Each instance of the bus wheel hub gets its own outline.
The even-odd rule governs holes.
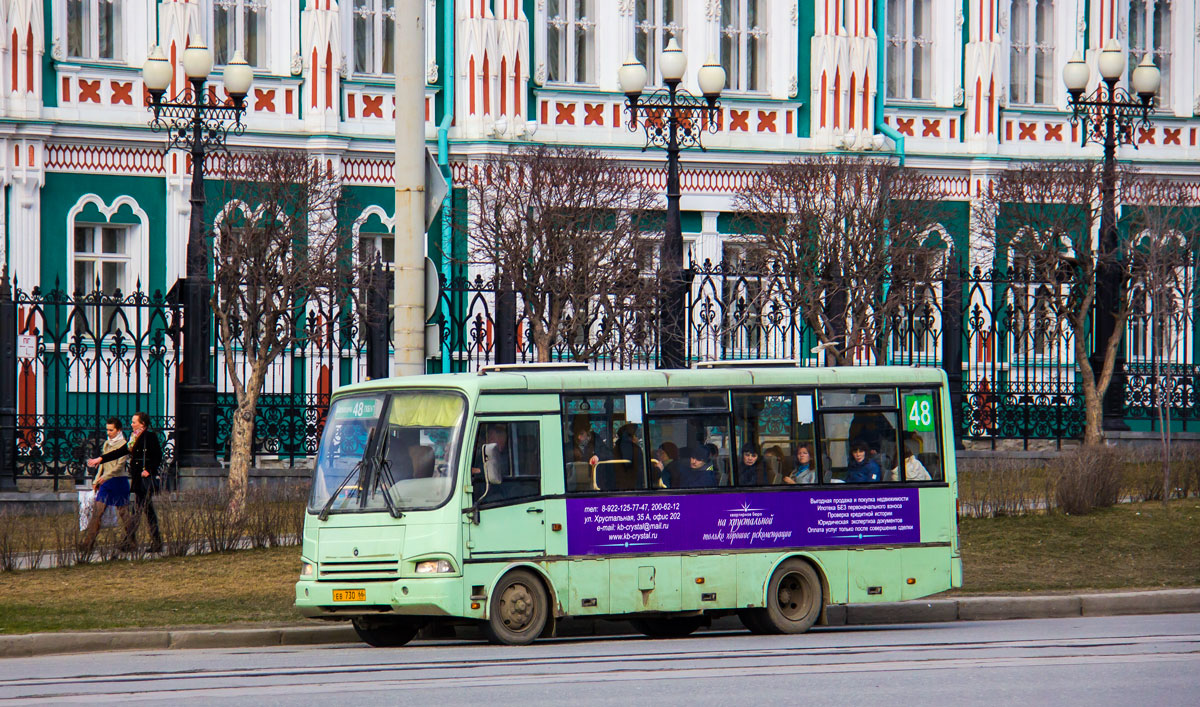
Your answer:
[[[532,600],[526,587],[522,585],[514,585],[505,590],[502,597],[501,615],[505,625],[515,629],[520,629],[529,623],[532,618]]]

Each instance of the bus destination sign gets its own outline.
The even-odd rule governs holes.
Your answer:
[[[890,489],[875,491],[793,491],[776,493],[691,495],[567,499],[568,551],[570,555],[586,555],[713,550],[920,543],[918,490],[914,489]]]

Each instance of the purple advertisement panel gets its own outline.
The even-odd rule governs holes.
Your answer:
[[[791,491],[775,493],[728,493],[701,495],[581,498],[567,498],[568,553],[573,555],[720,550],[725,549],[765,549],[791,547],[915,543],[920,541],[918,490],[914,489],[890,489],[875,491]]]

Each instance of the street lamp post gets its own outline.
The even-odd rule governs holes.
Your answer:
[[[216,387],[210,371],[210,285],[205,255],[204,194],[204,163],[208,152],[225,150],[228,133],[241,134],[244,129],[245,98],[253,78],[253,71],[238,51],[224,70],[224,86],[232,101],[227,102],[208,102],[205,86],[213,61],[211,52],[203,45],[192,44],[182,54],[183,67],[190,85],[168,100],[163,97],[172,80],[174,69],[158,47],[153,48],[143,68],[143,76],[154,117],[150,124],[153,131],[166,131],[169,149],[180,149],[190,153],[192,176],[190,202],[191,206],[184,278],[179,293],[184,309],[183,346],[183,376],[176,393],[176,461],[181,466],[216,467]]]
[[[701,138],[705,130],[715,133],[718,129],[719,97],[726,80],[725,70],[712,58],[700,69],[697,76],[703,99],[694,96],[680,86],[686,67],[686,56],[673,37],[661,55],[659,65],[665,86],[646,96],[642,95],[647,79],[647,69],[631,54],[619,72],[620,85],[627,98],[626,105],[630,118],[628,129],[637,131],[639,110],[646,114],[641,123],[647,136],[644,151],[652,146],[665,149],[669,161],[666,186],[667,208],[664,237],[660,251],[660,273],[663,291],[659,306],[659,369],[686,368],[685,315],[685,285],[682,275],[683,247],[680,206],[679,152],[683,148],[696,146],[703,150]]]
[[[1116,330],[1115,316],[1122,293],[1123,282],[1119,265],[1113,261],[1118,245],[1115,197],[1116,168],[1116,149],[1119,144],[1131,144],[1136,148],[1135,129],[1150,126],[1149,116],[1154,111],[1154,99],[1161,82],[1161,75],[1148,54],[1132,73],[1131,82],[1135,95],[1117,85],[1126,68],[1126,61],[1118,43],[1111,38],[1099,54],[1098,65],[1102,80],[1094,92],[1084,97],[1090,77],[1089,68],[1077,52],[1064,68],[1063,79],[1069,93],[1073,124],[1082,123],[1082,146],[1092,141],[1103,145],[1104,151],[1101,181],[1101,214],[1098,250],[1097,295],[1093,319],[1095,332],[1090,362],[1094,371],[1100,371],[1108,342],[1114,337],[1122,337],[1122,332]],[[1105,429],[1127,429],[1124,419],[1125,357],[1122,348],[1117,348],[1112,379],[1103,399],[1103,425]]]

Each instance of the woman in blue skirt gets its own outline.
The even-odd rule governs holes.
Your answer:
[[[129,523],[128,509],[131,488],[126,459],[122,458],[114,461],[99,464],[99,470],[92,487],[96,492],[94,504],[85,538],[81,544],[80,551],[85,557],[90,554],[100,529],[102,517],[108,505],[117,507],[122,529],[127,532]],[[107,419],[106,426],[107,437],[102,448],[102,454],[126,445],[120,420],[116,417]],[[122,536],[128,538],[128,533],[124,532]]]

